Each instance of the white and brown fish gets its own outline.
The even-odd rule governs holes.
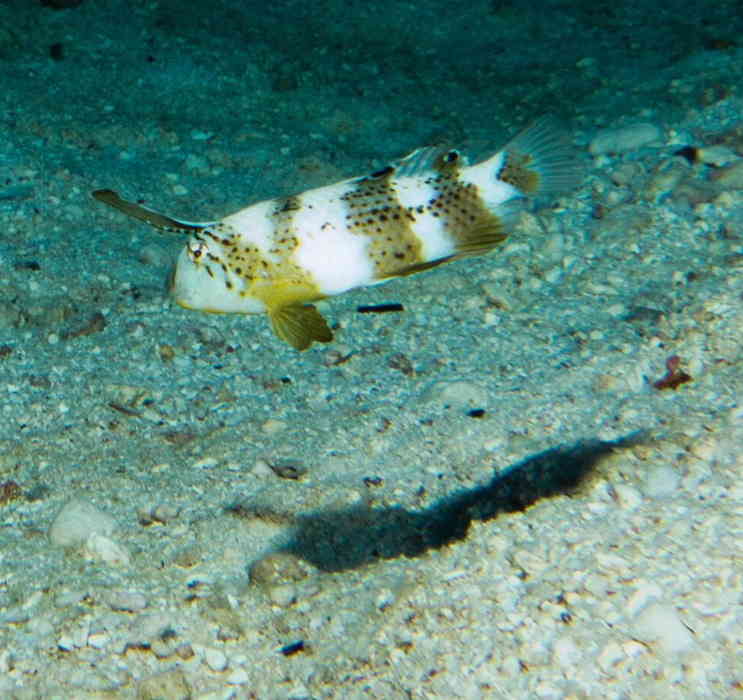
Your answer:
[[[333,333],[312,302],[357,288],[425,270],[443,263],[488,252],[506,239],[525,197],[550,196],[573,187],[577,179],[576,162],[567,137],[548,118],[531,125],[493,156],[470,166],[458,151],[426,147],[379,171],[292,196],[259,202],[217,221],[196,223],[179,220],[125,200],[111,190],[94,191],[94,198],[163,230],[189,234],[189,240],[177,259],[170,288],[175,301],[185,308],[218,313],[267,313],[275,334],[299,350],[307,349],[313,341],[330,342]]]

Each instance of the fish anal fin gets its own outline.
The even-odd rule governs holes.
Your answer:
[[[415,274],[461,258],[485,254],[506,240],[510,229],[509,223],[503,219],[510,217],[500,217],[495,214],[487,214],[478,221],[454,233],[455,241],[455,253],[432,260],[413,263],[396,269],[381,277],[380,279],[390,279]]]
[[[452,257],[459,258],[474,255],[480,255],[488,252],[506,240],[509,234],[510,227],[497,213],[486,215],[480,220],[467,227],[463,230],[456,233],[456,254]]]
[[[274,308],[268,311],[272,328],[277,337],[286,342],[299,351],[306,350],[314,342],[328,343],[333,339],[333,335],[324,318],[317,310],[314,305],[306,305],[295,303]]]
[[[431,269],[454,259],[458,256],[455,255],[450,255],[435,260],[415,263],[399,268],[387,274],[380,277],[379,279],[393,279],[398,277],[411,275],[420,272]]]

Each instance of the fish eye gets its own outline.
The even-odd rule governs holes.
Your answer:
[[[187,246],[188,255],[191,262],[198,263],[204,258],[208,252],[208,247],[203,241],[190,241]]]

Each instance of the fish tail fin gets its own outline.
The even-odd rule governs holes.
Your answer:
[[[553,116],[545,116],[533,122],[511,140],[498,154],[504,156],[500,162],[500,167],[496,175],[498,179],[512,185],[523,194],[530,197],[550,197],[570,190],[577,186],[581,175],[581,171],[574,147],[566,131]]]
[[[201,231],[217,222],[188,222],[171,217],[133,202],[124,199],[114,191],[105,189],[92,192],[93,198],[114,208],[133,218],[140,220],[160,230],[177,233]]]
[[[474,212],[469,223],[453,232],[456,252],[454,258],[485,253],[507,239],[523,210],[525,198],[551,197],[575,187],[579,181],[581,173],[575,151],[566,131],[550,116],[536,121],[521,132],[494,155],[465,170],[465,179],[477,185],[484,205]]]

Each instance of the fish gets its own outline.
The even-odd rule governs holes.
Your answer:
[[[125,199],[110,188],[91,192],[94,199],[166,232],[189,235],[170,276],[170,293],[175,302],[186,309],[222,314],[267,314],[274,334],[297,350],[306,350],[313,342],[329,343],[334,334],[314,303],[354,289],[375,285],[430,269],[446,263],[488,253],[504,242],[513,230],[525,202],[538,197],[553,197],[576,186],[579,174],[570,136],[552,117],[543,117],[524,129],[497,152],[473,164],[459,150],[433,146],[421,148],[375,172],[297,194],[256,202],[216,221],[194,222],[178,219]]]

